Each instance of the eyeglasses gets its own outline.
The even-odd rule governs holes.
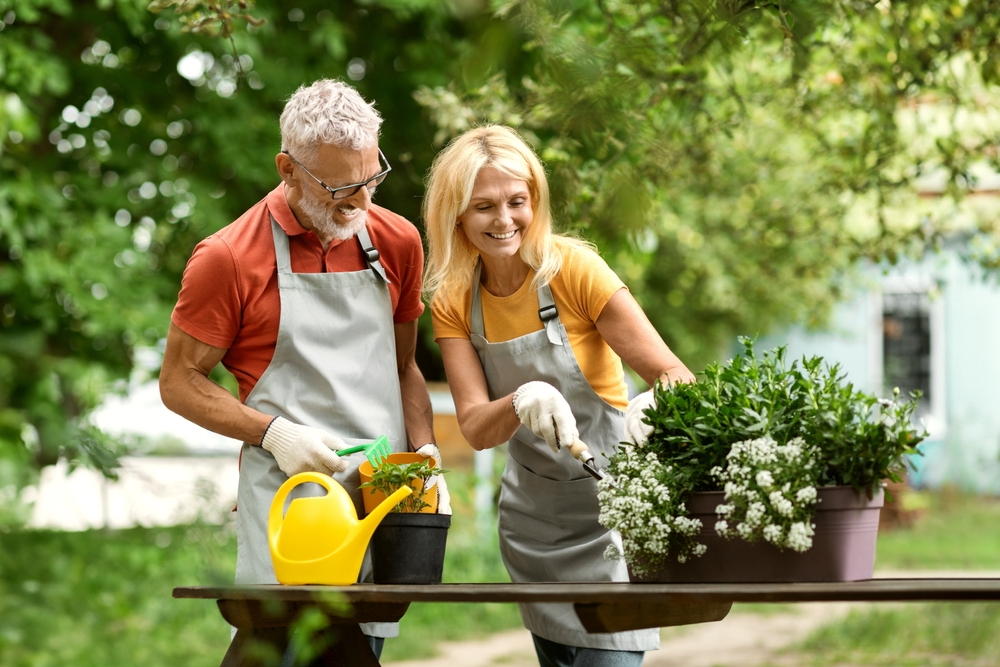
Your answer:
[[[366,187],[372,195],[375,193],[376,188],[386,177],[392,169],[385,157],[380,149],[378,149],[380,164],[384,163],[386,169],[366,181],[333,188],[330,187],[321,180],[315,176],[286,150],[280,151],[285,154],[306,173],[330,193],[333,200],[342,200],[353,196],[359,192],[362,187]]]

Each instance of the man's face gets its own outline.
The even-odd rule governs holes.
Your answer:
[[[333,200],[330,193],[298,166],[293,166],[299,196],[296,202],[298,210],[308,219],[298,221],[305,227],[313,230],[323,239],[347,239],[354,235],[365,225],[368,208],[371,204],[371,192],[363,186],[358,192],[346,198]],[[304,159],[295,156],[313,175],[332,188],[367,181],[381,171],[377,147],[357,151],[322,143],[312,155],[306,155]]]

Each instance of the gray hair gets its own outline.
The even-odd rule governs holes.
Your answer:
[[[382,118],[372,105],[366,102],[354,88],[340,81],[328,79],[321,79],[307,86],[303,85],[289,98],[280,117],[282,149],[295,154],[311,154],[317,144],[325,143],[353,150],[363,150],[377,145]]]

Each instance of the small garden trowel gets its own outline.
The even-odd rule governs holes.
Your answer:
[[[570,453],[581,462],[584,468],[591,476],[600,481],[605,478],[605,474],[597,468],[594,456],[590,453],[587,445],[581,440],[577,439],[573,444],[569,446]]]

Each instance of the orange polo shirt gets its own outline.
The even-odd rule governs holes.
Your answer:
[[[357,238],[332,242],[325,252],[317,237],[298,223],[285,199],[283,184],[279,184],[274,190],[235,221],[197,244],[184,272],[180,293],[171,318],[173,324],[201,342],[227,350],[222,363],[238,380],[240,400],[244,401],[272,359],[279,327],[280,307],[275,253],[270,221],[272,215],[288,236],[292,271],[297,273],[344,272],[363,270],[368,266]],[[394,323],[410,322],[420,316],[424,307],[421,299],[423,260],[422,242],[417,229],[406,219],[373,204],[368,210],[368,229],[388,278]]]

